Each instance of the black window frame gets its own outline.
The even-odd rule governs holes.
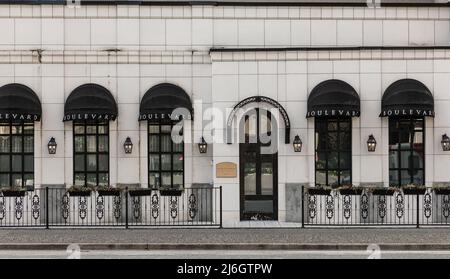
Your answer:
[[[182,136],[183,140],[181,146],[182,151],[174,151],[174,143],[171,139],[170,151],[162,151],[161,145],[162,141],[161,140],[162,136],[166,135],[171,135],[172,129],[178,123],[171,121],[147,121],[147,165],[148,183],[147,181],[148,188],[155,189],[166,189],[166,187],[162,185],[162,173],[170,173],[170,177],[171,181],[170,185],[170,189],[183,190],[185,187],[185,151],[184,132],[184,128],[182,128],[180,136]],[[150,155],[155,155],[159,155],[159,166],[158,170],[150,170]],[[174,170],[174,155],[178,155],[177,154],[182,156],[183,159],[182,170]],[[170,170],[162,170],[162,155],[170,155]],[[158,151],[152,151],[150,144],[150,137],[158,134]],[[182,173],[182,185],[178,188],[174,187],[174,173]],[[158,174],[158,179],[155,186],[151,185],[151,174]],[[162,132],[161,126],[169,126],[171,127],[169,132]],[[158,132],[152,133],[149,126],[158,126]]]
[[[400,187],[406,185],[425,185],[425,153],[426,119],[423,117],[413,117],[393,117],[389,118],[389,163],[389,185],[395,187]],[[405,138],[406,133],[403,137],[400,133],[406,131],[403,129],[398,129],[399,122],[409,122],[408,130],[409,148],[404,148],[400,146],[401,142],[400,137]],[[414,158],[414,152],[419,153],[422,157],[422,167],[413,167],[410,161]],[[422,132],[422,147],[421,149],[414,146],[414,132]],[[397,162],[398,166],[394,168],[391,168],[391,152],[397,152]],[[414,183],[414,171],[422,171],[422,183]],[[396,144],[398,149],[391,148],[391,137],[395,130],[397,133],[396,138],[398,139]],[[402,153],[409,153],[408,160],[408,167],[406,168],[402,167]],[[402,171],[407,171],[410,179],[408,183],[402,183]],[[395,184],[391,182],[391,172],[396,172],[397,178],[397,183]],[[418,120],[422,123],[422,124],[419,130],[415,124]]]
[[[353,180],[352,171],[352,117],[315,117],[315,124],[314,136],[315,146],[315,158],[314,162],[315,170],[315,181],[316,185],[338,187],[346,185],[351,185]],[[329,144],[328,135],[331,132],[337,133],[337,142],[338,150],[333,150],[328,148]],[[337,168],[329,168],[328,159],[331,152],[337,152]],[[345,132],[348,133],[348,137],[349,141],[347,149],[341,147],[340,138],[341,140],[341,133]],[[340,158],[343,153],[348,153],[349,159],[348,168],[341,167],[341,162]],[[322,168],[318,167],[318,152],[325,153],[325,167]],[[330,185],[329,180],[329,172],[333,172],[331,171],[337,172],[337,184]],[[324,144],[327,148],[324,148],[317,142],[319,137],[318,133],[327,135]],[[348,171],[350,182],[341,183],[341,172]],[[325,184],[318,182],[317,176],[319,172],[325,172]],[[336,122],[337,130],[329,130],[329,122]],[[340,123],[348,123],[348,131],[342,131]],[[318,131],[319,127],[325,127],[325,130]]]
[[[84,120],[82,121],[74,121],[73,124],[73,185],[79,185],[75,183],[77,174],[84,174],[84,184],[79,186],[89,186],[87,182],[88,180],[88,174],[96,174],[96,185],[93,186],[99,186],[99,174],[107,174],[107,185],[104,186],[110,186],[110,136],[109,121],[96,121]],[[87,152],[87,136],[96,136],[96,152]],[[96,170],[92,171],[88,170],[87,157],[94,154],[96,155]],[[99,170],[99,155],[107,155],[107,171]],[[99,136],[104,136],[107,135],[107,151],[99,151]],[[76,155],[82,155],[84,159],[84,171],[80,171],[76,169]],[[76,142],[75,138],[79,136],[84,136],[84,151],[77,151],[76,146]],[[96,133],[87,133],[87,126],[93,126],[94,124],[96,127]],[[84,133],[80,134],[75,132],[76,126],[84,126]],[[106,133],[99,134],[99,126],[106,127]]]
[[[13,175],[21,175],[22,184],[19,188],[30,190],[34,189],[35,182],[35,178],[34,153],[34,143],[35,137],[34,133],[35,131],[33,122],[17,122],[11,121],[7,122],[0,122],[0,126],[9,126],[9,134],[0,134],[0,136],[9,136],[9,152],[1,152],[0,150],[0,155],[4,155],[9,156],[9,171],[1,171],[0,169],[0,174],[9,174],[9,188],[17,188],[17,186],[13,185]],[[12,138],[15,137],[21,137],[21,152],[12,152],[13,146]],[[13,171],[13,156],[21,156],[21,171]],[[28,171],[25,171],[25,156],[31,156],[33,159],[32,164],[33,168],[32,172]],[[32,147],[33,152],[25,152],[25,137],[31,137]],[[29,186],[25,185],[25,175],[32,175],[33,185]],[[13,126],[20,126],[21,133],[16,134],[12,134]],[[25,127],[31,127],[31,133],[25,133]],[[4,188],[2,185],[0,188]]]

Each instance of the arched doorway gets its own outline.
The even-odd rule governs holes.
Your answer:
[[[256,108],[245,113],[241,119],[239,127],[240,131],[239,150],[240,148],[240,220],[278,220],[278,184],[278,132],[277,121],[269,111],[264,109]]]

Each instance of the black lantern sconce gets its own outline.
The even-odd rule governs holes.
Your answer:
[[[371,135],[373,134],[369,135],[369,137],[367,141],[367,146],[368,152],[374,152],[376,149],[376,145],[377,143],[373,135]]]
[[[294,152],[301,152],[302,148],[302,142],[299,136],[300,135],[296,135],[294,139],[293,144]]]
[[[442,134],[442,138],[441,143],[443,151],[450,151],[450,138],[446,135],[448,134],[444,134],[443,136]]]
[[[49,154],[56,154],[57,144],[54,137],[51,137],[51,138],[48,143],[48,150]]]
[[[126,154],[130,154],[132,153],[133,145],[132,141],[131,141],[130,137],[127,137],[124,143],[124,150]]]
[[[207,144],[203,137],[202,137],[200,142],[198,144],[199,152],[202,153],[206,153],[207,151]]]

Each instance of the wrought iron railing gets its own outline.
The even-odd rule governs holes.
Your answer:
[[[309,193],[307,189],[302,188],[302,199],[303,203],[302,212],[303,226],[412,226],[433,226],[450,225],[450,195],[437,193],[429,188],[423,193],[406,194],[400,190],[389,194],[376,194],[365,189],[361,193],[345,194],[341,194],[337,189],[328,194]]]
[[[122,227],[127,228],[131,227],[174,226],[189,226],[222,227],[222,187],[213,188],[186,188],[177,195],[169,196],[161,195],[160,191],[156,190],[137,192],[133,193],[127,190],[114,192],[106,192],[72,193],[62,189],[54,189],[44,188],[9,196],[0,195],[0,227],[40,227],[44,228],[57,227]]]

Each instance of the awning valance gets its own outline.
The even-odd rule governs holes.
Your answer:
[[[108,89],[96,84],[84,84],[73,90],[67,99],[64,108],[64,116],[63,121],[82,120],[113,120],[117,117],[118,111],[117,105],[114,98]]]
[[[308,98],[307,109],[307,113],[306,117],[355,117],[360,115],[360,100],[359,96],[353,87],[347,83],[340,80],[333,79],[320,82],[311,92]]]
[[[427,87],[422,83],[413,79],[403,79],[395,82],[388,87],[384,93],[382,99],[380,117],[394,117],[417,116],[429,116],[434,117],[434,100],[433,96]]]
[[[21,121],[28,122],[39,121],[41,117],[42,113],[41,103],[36,93],[31,89],[25,85],[13,83],[14,84],[8,84],[0,87],[0,121]]]
[[[163,83],[154,86],[147,91],[142,98],[140,106],[139,121],[148,120],[148,121],[173,120],[182,120],[180,119],[188,120],[193,119],[193,110],[191,101],[187,93],[181,88],[175,85],[167,83]]]

